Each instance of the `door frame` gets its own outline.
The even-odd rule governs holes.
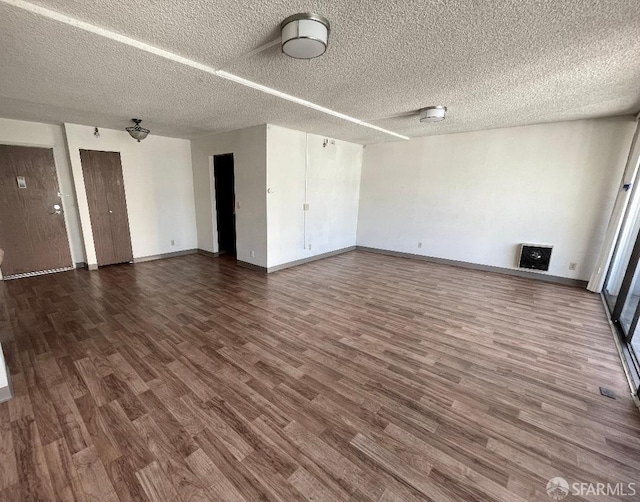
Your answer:
[[[63,211],[63,217],[71,259],[71,267],[76,269],[76,259],[71,238],[69,218],[70,218],[69,209],[65,195],[62,189],[60,179],[60,170],[58,160],[60,157],[66,154],[66,149],[55,145],[41,143],[8,141],[0,140],[0,144],[10,146],[17,146],[52,149],[54,165],[59,192],[62,196],[60,198]],[[73,184],[73,176],[71,172],[71,167],[69,165],[71,188],[75,193],[67,195],[72,198],[71,207],[76,208],[72,201],[76,199],[75,190]],[[0,280],[4,280],[1,268],[0,266]]]

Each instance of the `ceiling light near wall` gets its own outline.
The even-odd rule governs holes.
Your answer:
[[[329,21],[322,16],[310,13],[299,13],[288,17],[281,23],[281,45],[283,53],[291,57],[298,59],[311,59],[321,56],[327,49],[330,26]]]
[[[431,106],[425,108],[420,111],[420,122],[424,123],[431,122],[438,122],[444,120],[447,109],[446,107],[441,105]]]
[[[135,123],[135,126],[131,126],[124,129],[130,134],[131,137],[139,142],[147,137],[150,132],[150,130],[140,126],[141,119],[135,118],[131,120]]]

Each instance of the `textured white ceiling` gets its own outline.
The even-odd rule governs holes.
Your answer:
[[[412,137],[533,123],[633,113],[640,110],[640,2],[636,0],[572,0],[468,1],[380,0],[374,1],[224,0],[220,1],[112,0],[93,2],[67,0],[41,0],[34,3],[216,68],[223,68],[240,76]],[[296,105],[79,29],[0,2],[0,116],[19,119],[77,123],[116,128],[125,127],[132,116],[139,116],[153,133],[190,138],[267,122],[361,143],[387,141],[395,138]],[[330,48],[323,57],[308,61],[293,60],[281,54],[277,46],[245,59],[233,60],[278,36],[279,22],[285,17],[298,11],[315,11],[331,19]],[[420,124],[411,112],[435,103],[449,106],[448,118],[440,124]]]

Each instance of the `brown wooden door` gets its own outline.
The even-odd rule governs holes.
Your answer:
[[[58,181],[52,149],[6,145],[0,145],[0,246],[5,252],[2,270],[4,276],[72,267],[72,261],[59,191]],[[18,177],[24,177],[24,188],[19,188]]]
[[[80,154],[88,201],[94,242],[98,265],[105,265],[129,262],[133,259],[120,155],[120,152],[108,152],[88,150],[80,150]]]

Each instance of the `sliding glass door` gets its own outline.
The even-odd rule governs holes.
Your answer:
[[[640,336],[638,337],[632,337],[630,341],[632,351],[637,361],[640,357]]]
[[[637,125],[632,143],[616,204],[612,221],[619,221],[620,215],[624,214],[618,233],[617,239],[604,282],[603,295],[618,336],[623,357],[629,370],[627,374],[639,397],[640,383],[640,225],[640,184],[639,180],[640,154],[640,125]],[[598,269],[596,277],[602,270]]]
[[[640,236],[639,227],[640,215],[636,214],[630,224],[631,230],[626,236],[622,233],[615,250],[605,282],[604,291],[606,302],[609,308],[612,320],[615,324],[623,351],[624,356],[631,371],[631,377],[634,381],[635,388],[640,390]]]
[[[640,229],[640,199],[636,196],[630,201],[627,211],[614,251],[610,266],[606,278],[604,288],[604,293],[609,309],[613,311],[623,286],[623,281],[630,264],[631,257]],[[636,287],[640,287],[639,283]]]

